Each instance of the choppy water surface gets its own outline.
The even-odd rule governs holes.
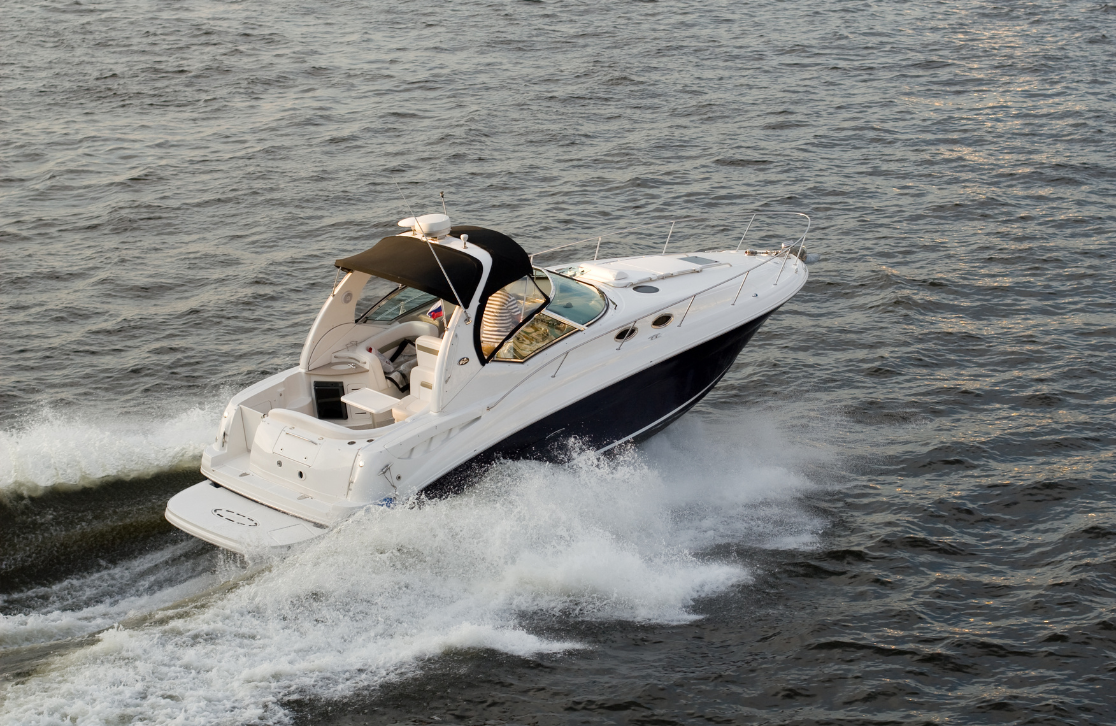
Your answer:
[[[6,3],[0,50],[0,723],[189,723],[1113,723],[1116,634],[1113,237],[1116,190],[1116,10],[1108,3],[480,3],[422,7],[400,3],[125,3]],[[454,221],[497,227],[534,251],[633,223],[690,215],[744,221],[750,209],[805,211],[814,218],[809,247],[824,254],[805,289],[763,328],[713,394],[671,429],[635,450],[604,460],[572,448],[567,462],[501,464],[470,495],[428,507],[370,513],[284,560],[245,563],[175,531],[161,517],[167,497],[197,480],[197,458],[231,392],[292,363],[332,280],[332,259],[364,249],[408,213],[392,181],[425,213],[444,189]],[[684,242],[729,247],[742,231],[713,220]]]

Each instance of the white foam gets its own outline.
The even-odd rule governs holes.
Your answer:
[[[46,413],[17,427],[0,430],[0,493],[36,494],[48,487],[78,488],[95,485],[108,479],[128,479],[152,474],[156,471],[196,465],[203,447],[214,436],[223,403],[214,402],[204,405],[184,404],[161,415],[144,416]]]
[[[156,552],[146,554],[95,572],[73,577],[57,583],[17,593],[0,596],[0,649],[51,642],[88,635],[130,618],[138,618],[201,592],[217,583],[218,577],[212,572],[199,572],[198,563],[182,560],[182,556],[197,547],[195,542],[188,541]]]
[[[821,525],[803,513],[792,498],[807,482],[773,457],[737,440],[727,453],[723,442],[738,434],[692,421],[641,452],[610,460],[582,452],[566,465],[520,462],[500,464],[467,495],[417,508],[373,509],[357,516],[303,550],[269,564],[230,588],[178,607],[175,616],[151,620],[143,627],[117,627],[100,634],[97,644],[63,656],[26,681],[3,687],[5,723],[213,723],[282,722],[288,719],[281,702],[288,696],[338,697],[416,672],[426,658],[459,648],[489,648],[526,657],[576,648],[585,645],[539,634],[522,624],[591,619],[676,623],[695,619],[694,601],[748,581],[750,575],[742,564],[714,560],[701,551],[723,542],[777,546],[780,536],[807,540]]]

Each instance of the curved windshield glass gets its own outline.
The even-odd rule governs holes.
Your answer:
[[[438,299],[434,296],[416,289],[404,286],[399,286],[370,307],[367,311],[356,319],[357,323],[372,322],[389,322],[401,317],[412,314],[430,306]]]
[[[560,340],[595,322],[605,311],[607,304],[606,299],[595,287],[535,267],[532,277],[538,288],[552,299],[549,303],[498,348],[493,360],[520,362]]]
[[[551,301],[546,310],[579,325],[586,326],[595,321],[604,311],[607,304],[604,297],[596,288],[576,280],[555,274],[549,276],[552,282]]]

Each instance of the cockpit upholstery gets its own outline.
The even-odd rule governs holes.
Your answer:
[[[440,340],[436,337],[440,332],[438,326],[431,323],[416,321],[411,321],[393,326],[374,335],[359,343],[351,355],[369,369],[369,387],[378,391],[399,393],[395,385],[387,380],[379,359],[369,348],[391,355],[402,341],[409,339],[429,339]],[[399,364],[398,368],[406,372],[407,367]],[[421,351],[419,351],[419,365],[421,365]],[[433,363],[429,367],[433,371]]]
[[[401,399],[397,405],[391,409],[396,423],[428,409],[433,401],[435,378],[435,369],[442,346],[443,340],[437,336],[424,335],[416,339],[416,347],[418,351],[417,364],[410,372],[410,393]]]

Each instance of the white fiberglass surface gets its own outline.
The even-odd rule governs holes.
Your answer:
[[[101,630],[91,642],[58,657],[33,674],[0,686],[6,722],[23,724],[129,722],[205,724],[289,721],[285,700],[306,695],[328,699],[415,674],[430,659],[457,649],[483,648],[531,658],[569,657],[588,645],[562,631],[584,619],[678,624],[701,617],[701,599],[747,584],[752,576],[746,563],[712,554],[719,544],[745,542],[761,548],[810,548],[823,524],[801,506],[797,496],[810,487],[798,449],[778,445],[778,421],[759,413],[745,429],[690,417],[644,447],[606,458],[572,448],[566,463],[511,462],[498,465],[468,494],[418,508],[370,509],[293,554],[238,567],[224,554],[207,576],[182,563],[179,582],[143,583],[151,564],[141,557],[101,576],[71,581],[55,612],[0,617],[0,648]],[[131,587],[139,594],[131,602],[120,598]],[[108,597],[105,581],[117,583]]]

